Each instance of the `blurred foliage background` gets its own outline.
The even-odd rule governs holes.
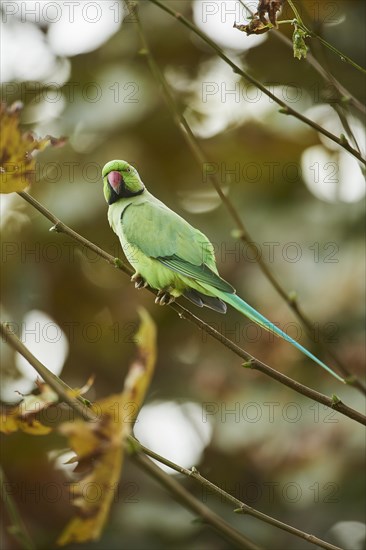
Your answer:
[[[118,241],[108,226],[100,176],[102,165],[116,157],[134,163],[151,192],[208,235],[216,247],[219,270],[253,306],[320,355],[290,311],[261,272],[249,249],[233,237],[234,224],[207,181],[207,170],[216,171],[263,255],[286,289],[296,291],[301,303],[330,346],[357,376],[364,374],[363,300],[364,296],[364,180],[357,161],[298,121],[280,114],[275,104],[232,72],[209,48],[176,21],[146,0],[140,3],[140,18],[152,51],[212,165],[198,167],[169,112],[142,50],[133,15],[127,14],[122,3],[105,1],[97,3],[79,2],[71,24],[70,9],[61,2],[2,2],[2,98],[9,103],[20,99],[24,104],[23,124],[37,134],[69,137],[64,148],[49,149],[41,155],[30,192],[69,226],[110,253],[122,257]],[[1,196],[2,266],[2,318],[12,322],[31,350],[73,387],[81,387],[92,373],[97,377],[88,398],[102,397],[120,389],[135,348],[133,336],[138,324],[137,307],[144,304],[158,325],[159,355],[154,380],[136,426],[136,434],[147,446],[187,467],[196,466],[203,475],[244,501],[275,517],[351,549],[362,548],[360,525],[364,516],[364,439],[359,425],[308,400],[260,374],[240,368],[240,360],[228,350],[175,315],[169,308],[157,308],[148,292],[136,292],[125,276],[65,237],[48,231],[51,224],[16,195]],[[190,18],[251,73],[284,100],[339,135],[342,129],[332,105],[334,92],[305,61],[294,60],[291,50],[274,33],[248,37],[231,27],[245,18],[240,2],[175,0],[167,3]],[[230,548],[229,544],[199,522],[158,485],[127,460],[112,515],[101,541],[87,548]],[[72,513],[67,487],[72,474],[57,455],[66,445],[61,436],[34,437],[15,433],[2,442],[2,462],[23,517],[38,548],[50,548]],[[210,311],[194,311],[251,353],[284,373],[330,395],[334,393],[355,408],[362,407],[362,397],[354,388],[342,386],[284,342],[261,333],[231,310],[225,317]],[[360,64],[365,57],[365,44],[362,38],[365,6],[361,1],[298,2],[308,25]],[[309,544],[248,517],[233,515],[231,507],[187,479],[180,480],[191,492],[252,539],[268,548],[309,548]],[[2,403],[11,404],[33,388],[34,373],[2,342]],[[310,47],[323,66],[362,102],[366,98],[362,74],[313,41]],[[346,113],[363,151],[365,138],[362,117],[350,108]],[[1,536],[3,549],[17,547],[6,531],[6,517]],[[282,25],[281,32],[291,37],[292,26]]]

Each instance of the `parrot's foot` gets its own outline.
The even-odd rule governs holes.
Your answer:
[[[164,305],[168,305],[175,301],[175,297],[170,294],[166,291],[162,290],[160,290],[157,295],[155,300],[155,304],[163,306]]]
[[[137,273],[136,273],[131,277],[131,281],[135,283],[135,288],[138,289],[146,288],[148,285],[148,283]]]

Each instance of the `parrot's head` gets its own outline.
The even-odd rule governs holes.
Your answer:
[[[102,170],[104,197],[109,205],[110,205],[123,198],[127,198],[137,196],[144,192],[145,188],[136,169],[125,161],[123,160],[114,160],[107,163]]]

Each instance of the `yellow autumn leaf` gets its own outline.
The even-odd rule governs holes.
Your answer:
[[[34,179],[36,162],[35,157],[36,153],[43,150],[50,145],[60,146],[64,144],[64,138],[58,139],[47,136],[41,139],[37,139],[32,132],[22,132],[19,126],[20,122],[20,115],[23,106],[19,101],[9,107],[4,103],[0,103],[0,192],[4,193],[19,192],[26,188]]]
[[[45,435],[51,432],[52,428],[44,425],[39,421],[35,417],[40,411],[58,402],[58,396],[48,385],[38,380],[36,382],[39,392],[37,395],[31,394],[25,395],[18,405],[2,412],[0,416],[0,432],[8,434],[20,430],[32,435]]]
[[[45,435],[49,433],[52,429],[51,427],[47,427],[42,424],[37,420],[32,417],[24,418],[21,417],[18,407],[14,407],[9,411],[0,414],[0,432],[7,434],[15,432],[19,430],[32,435]]]
[[[15,415],[11,414],[11,411],[1,411],[0,416],[0,432],[2,433],[9,434],[18,431],[18,424]]]
[[[50,386],[38,379],[36,382],[38,393],[36,394],[22,395],[23,398],[17,406],[2,411],[0,415],[0,432],[9,434],[20,430],[32,435],[45,435],[52,431],[52,427],[44,425],[34,417],[43,410],[58,403],[59,399],[58,395]],[[85,386],[79,389],[73,389],[71,396],[76,398],[89,390],[94,378],[91,377]]]
[[[67,437],[70,445],[77,455],[78,469],[87,471],[78,482],[73,484],[73,503],[77,510],[74,518],[70,521],[57,541],[58,545],[85,542],[98,539],[102,533],[118,484],[123,461],[124,443],[127,435],[129,435],[150,383],[154,370],[156,359],[156,326],[146,310],[140,310],[141,322],[136,338],[138,347],[137,357],[130,367],[122,392],[94,403],[92,409],[96,416],[96,421],[87,422],[80,420],[63,424],[60,428],[61,433]]]
[[[52,431],[52,427],[46,426],[39,421],[35,419],[18,419],[17,421],[19,429],[24,432],[31,435],[47,435]]]
[[[155,324],[148,313],[144,308],[140,308],[139,311],[141,322],[138,333],[136,335],[136,340],[138,348],[138,354],[135,360],[132,364],[130,368],[124,384],[124,392],[128,397],[127,401],[131,404],[134,411],[130,412],[134,421],[142,404],[147,390],[150,384],[154,370],[157,355],[156,344],[156,328]]]

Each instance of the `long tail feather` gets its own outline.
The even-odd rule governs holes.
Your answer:
[[[341,382],[345,383],[345,380],[336,373],[329,367],[310,352],[289,336],[277,327],[243,300],[235,294],[231,294],[219,292],[220,293],[215,292],[220,298],[250,319],[268,331],[273,333],[287,341],[293,345],[304,354],[315,362]]]

